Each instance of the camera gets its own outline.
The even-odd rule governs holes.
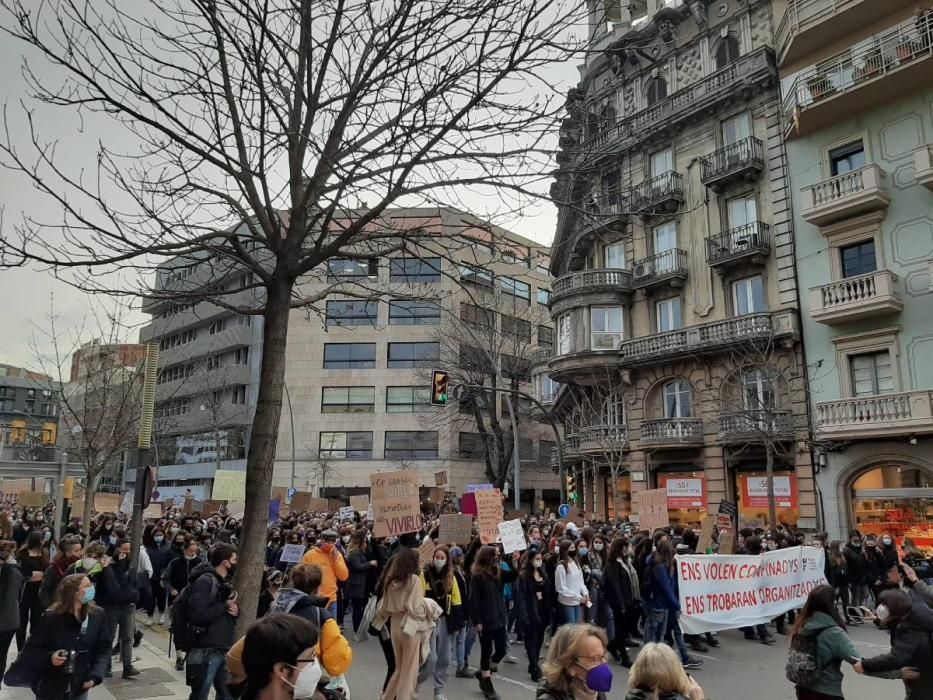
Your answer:
[[[74,673],[78,651],[73,650],[64,650],[58,654],[65,658],[65,662],[61,667],[62,674],[71,675]]]

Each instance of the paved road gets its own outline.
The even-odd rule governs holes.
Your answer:
[[[727,632],[720,635],[722,645],[701,656],[705,662],[703,667],[693,673],[709,700],[794,700],[793,687],[784,679],[784,666],[786,659],[786,637],[779,637],[777,646],[769,647],[744,640],[739,632]],[[354,664],[348,676],[353,700],[378,700],[385,671],[383,656],[377,642],[371,639],[362,644],[354,643]],[[533,700],[535,687],[526,673],[527,660],[521,644],[512,644],[512,652],[519,661],[517,665],[501,664],[499,674],[494,680],[495,687],[503,700]],[[844,690],[846,700],[895,700],[905,696],[902,682],[866,678],[847,668]],[[850,632],[865,657],[887,652],[886,635],[874,628],[859,627]],[[481,700],[476,680],[451,678],[446,696],[451,700]],[[614,700],[621,700],[627,685],[627,671],[613,663],[614,675],[613,691],[608,695]],[[423,684],[419,693],[421,700],[431,700],[432,687]],[[473,651],[472,665],[478,664],[478,644]]]

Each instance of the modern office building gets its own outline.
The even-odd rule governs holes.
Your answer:
[[[445,471],[450,489],[460,495],[467,484],[490,483],[485,467],[486,446],[497,429],[504,431],[511,450],[511,425],[503,394],[488,393],[483,400],[483,430],[478,429],[468,400],[442,407],[430,405],[431,369],[449,370],[453,384],[481,380],[487,353],[501,368],[500,387],[511,387],[513,375],[520,389],[530,392],[531,355],[553,341],[547,308],[550,292],[548,249],[456,209],[392,209],[378,225],[443,237],[448,243],[382,259],[332,260],[326,272],[306,282],[307,290],[333,289],[318,315],[292,311],[286,362],[287,397],[279,427],[274,484],[312,490],[333,497],[369,493],[370,473],[406,468],[419,470],[424,489],[435,486],[434,472]],[[559,502],[559,481],[551,466],[551,452],[556,443],[550,428],[527,417],[529,405],[519,402],[519,488],[523,505]],[[375,298],[361,299],[339,291],[341,284],[352,294],[355,285],[379,291]],[[486,354],[473,364],[474,352]]]
[[[0,365],[0,459],[33,459],[38,458],[54,460],[54,454],[44,448],[54,448],[58,435],[59,410],[54,396],[58,386],[50,377],[11,365]],[[37,450],[49,453],[38,455]]]
[[[589,1],[593,48],[580,68],[581,82],[568,95],[568,113],[560,132],[559,168],[551,191],[559,205],[557,232],[551,251],[552,293],[550,309],[555,326],[554,352],[536,367],[541,387],[565,422],[567,461],[585,510],[610,516],[631,514],[632,494],[650,488],[667,488],[670,521],[695,523],[725,500],[737,503],[740,524],[764,523],[768,516],[766,465],[772,461],[778,519],[790,525],[813,529],[817,516],[809,445],[805,371],[801,352],[792,222],[777,67],[772,42],[772,3],[764,1],[730,2],[639,0],[617,2]]]
[[[784,97],[782,110],[794,211],[803,334],[810,377],[810,391],[824,523],[832,537],[844,537],[849,528],[911,536],[923,546],[933,543],[933,363],[927,364],[933,352],[933,55],[933,11],[928,1],[877,0],[793,0],[776,9],[776,47]]]

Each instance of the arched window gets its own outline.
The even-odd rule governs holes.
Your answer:
[[[768,369],[758,369],[744,372],[742,376],[744,411],[767,411],[775,408],[776,400],[772,374]]]
[[[616,113],[614,107],[608,104],[603,107],[601,114],[601,130],[605,131],[610,129],[615,125]]]
[[[691,388],[689,383],[683,380],[673,380],[665,384],[662,389],[662,394],[664,414],[664,418],[686,418],[691,416],[692,410],[692,405]]]
[[[739,56],[739,49],[737,40],[731,35],[727,35],[720,43],[717,49],[716,56],[716,62],[717,70],[724,68],[737,60]]]
[[[663,77],[657,77],[649,81],[646,90],[646,96],[648,107],[655,105],[667,96],[667,84]]]
[[[624,397],[619,393],[612,390],[606,397],[603,402],[601,409],[601,419],[606,426],[621,425],[625,423],[625,416]]]

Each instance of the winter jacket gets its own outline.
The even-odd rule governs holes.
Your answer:
[[[604,597],[614,614],[621,614],[633,604],[633,594],[631,577],[626,569],[617,561],[611,561],[606,564],[603,574],[601,590]]]
[[[670,610],[680,612],[680,605],[674,587],[670,572],[665,565],[655,564],[653,555],[648,557],[648,561],[644,576],[645,583],[642,587],[642,598],[647,608],[654,610]]]
[[[7,632],[18,629],[20,625],[19,610],[19,598],[24,579],[23,573],[18,566],[7,561],[0,565],[0,633]]]
[[[349,571],[349,576],[345,590],[345,594],[349,599],[357,598],[361,599],[366,596],[367,590],[368,573],[371,568],[365,550],[359,549],[355,549],[347,558],[347,564]]]
[[[197,639],[193,647],[205,649],[227,650],[232,646],[234,639],[235,618],[228,613],[225,605],[232,595],[232,587],[224,581],[208,563],[202,563],[189,575],[189,585],[193,587],[189,594],[186,610],[189,624],[206,630]]]
[[[863,660],[862,665],[866,674],[875,674],[895,671],[907,666],[916,667],[920,673],[920,677],[912,681],[904,681],[906,692],[906,700],[928,700],[933,697],[933,641],[930,636],[933,631],[933,611],[922,602],[915,602],[908,617],[890,631],[891,649],[889,653]]]
[[[196,557],[190,561],[183,556],[172,558],[162,573],[161,580],[163,588],[170,594],[171,590],[179,592],[187,585],[192,572],[204,563],[200,557]]]
[[[551,582],[542,571],[543,580],[539,582],[534,579],[534,575],[520,575],[515,585],[515,602],[519,622],[526,627],[530,626],[544,629],[550,623],[551,611],[554,604],[554,589]]]
[[[84,692],[81,687],[86,681],[93,681],[97,686],[103,681],[110,660],[111,640],[103,609],[93,605],[87,608],[86,626],[70,613],[60,613],[50,610],[45,612],[36,630],[29,636],[18,663],[27,664],[36,679],[32,687],[35,696],[40,699],[58,700],[65,696],[70,684],[72,694],[76,695]],[[68,676],[51,664],[51,653],[61,649],[77,651],[73,676]]]
[[[452,577],[452,587],[450,593],[444,593],[443,583],[437,576],[436,569],[429,564],[421,571],[421,579],[426,597],[436,601],[441,608],[443,616],[447,618],[448,631],[458,630],[463,626],[464,620],[462,612],[462,595],[455,577]]]
[[[473,625],[482,625],[484,630],[496,630],[506,626],[507,614],[503,592],[504,583],[511,583],[515,578],[514,572],[506,572],[500,571],[499,576],[494,578],[485,573],[474,573],[470,581],[470,612]]]
[[[931,586],[924,581],[918,580],[913,586],[914,597],[927,604],[928,606],[933,607],[933,586]]]
[[[105,607],[132,604],[137,604],[139,597],[136,577],[130,574],[129,567],[130,561],[128,557],[120,561],[114,561],[102,570],[99,581],[99,587],[96,598],[100,605]]]
[[[171,547],[166,541],[161,545],[147,546],[145,549],[150,561],[152,569],[151,579],[159,580],[164,570],[174,558],[174,554]]]
[[[70,565],[69,561],[62,555],[57,555],[53,559],[51,564],[47,567],[42,580],[39,591],[39,600],[44,609],[51,606],[54,600],[58,585],[65,575]]]
[[[843,551],[847,563],[848,575],[850,583],[855,584],[862,584],[867,582],[867,577],[866,564],[863,552],[862,546],[855,547],[851,544],[847,544]]]
[[[338,624],[330,612],[326,610],[327,600],[321,596],[312,596],[292,588],[281,588],[270,609],[270,614],[282,612],[298,616],[313,622],[318,626],[320,631],[318,646],[319,654],[324,670],[332,677],[347,673],[352,663],[352,648],[343,636]]]
[[[470,609],[470,594],[467,579],[459,570],[454,569],[454,577],[461,595],[461,612],[464,622],[471,620]]]
[[[567,693],[549,688],[546,681],[543,681],[538,687],[536,691],[535,700],[575,700],[573,693]],[[596,696],[597,700],[606,700],[606,694],[599,692]],[[649,695],[643,700],[651,700]],[[668,700],[666,697],[664,700]]]
[[[314,547],[303,556],[302,563],[318,565],[322,573],[322,581],[318,591],[319,595],[328,598],[328,605],[336,602],[337,596],[338,582],[346,581],[349,577],[349,572],[343,555],[335,549],[330,553],[326,553],[319,547]]]
[[[817,681],[804,687],[830,696],[843,697],[842,689],[843,675],[841,668],[841,662],[860,658],[860,654],[846,633],[830,615],[817,611],[805,624],[800,633],[809,636],[817,635],[817,661],[820,672]]]

